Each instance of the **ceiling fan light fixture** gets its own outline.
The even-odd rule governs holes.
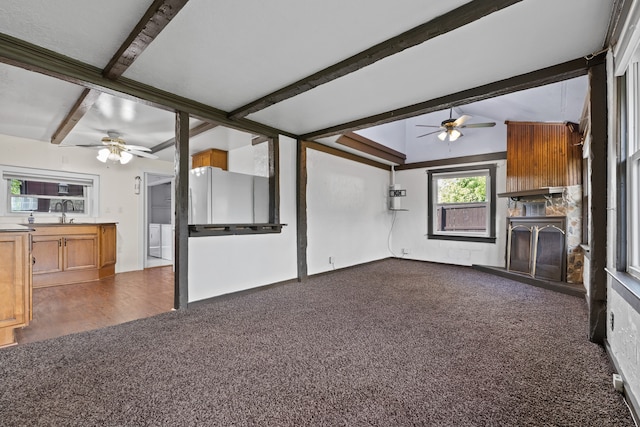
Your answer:
[[[124,151],[117,146],[109,146],[111,147],[100,149],[96,158],[100,161],[104,163],[108,161],[116,162],[120,162],[121,164],[125,164],[132,160],[133,156],[131,153]]]
[[[104,163],[106,163],[108,159],[110,154],[110,150],[108,148],[104,148],[100,150],[99,150],[98,154],[96,158],[100,161]]]
[[[449,134],[449,140],[453,142],[454,141],[456,141],[462,134],[461,132],[456,129],[452,129]]]
[[[129,162],[133,157],[133,155],[125,151],[120,152],[120,156],[119,160],[121,164],[125,164]]]
[[[446,132],[448,131],[444,131],[439,134],[438,133],[438,137],[441,141],[445,141],[446,138],[448,133]]]

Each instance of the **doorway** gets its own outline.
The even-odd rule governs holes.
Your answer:
[[[145,173],[144,180],[145,185],[144,234],[143,256],[144,262],[144,268],[148,268],[161,266],[174,265],[175,204],[174,199],[174,177],[169,175]]]

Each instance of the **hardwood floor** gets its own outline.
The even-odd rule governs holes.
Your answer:
[[[173,308],[174,296],[174,275],[171,266],[144,269],[140,271],[118,273],[113,277],[100,280],[76,284],[34,289],[33,296],[33,319],[28,327],[16,330],[18,345],[73,333],[95,329],[151,316],[169,311]]]

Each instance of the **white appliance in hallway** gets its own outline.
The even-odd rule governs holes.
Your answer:
[[[162,254],[161,243],[161,229],[160,224],[149,224],[149,232],[148,236],[149,248],[149,256],[153,257],[160,258]]]
[[[161,224],[153,223],[149,225],[149,256],[168,260],[172,260],[173,256],[173,228],[171,224]]]
[[[269,202],[268,191],[268,178],[226,171],[211,166],[192,169],[189,181],[189,224],[222,224],[245,223],[267,223],[269,218],[268,209]]]
[[[161,246],[161,258],[168,260],[172,260],[173,256],[173,243],[174,237],[173,228],[171,224],[161,224],[160,229],[160,234],[161,238],[160,242]]]
[[[161,175],[145,173],[146,193],[146,215],[147,227],[146,246],[145,257],[146,255],[145,267],[152,267],[171,264],[173,259],[174,236],[173,235],[173,214],[174,210],[173,197],[174,188],[172,183],[173,177],[168,175]]]

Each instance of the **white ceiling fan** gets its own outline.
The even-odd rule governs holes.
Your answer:
[[[98,151],[97,159],[104,163],[108,161],[117,162],[119,161],[122,164],[126,164],[135,156],[143,157],[153,159],[158,159],[156,155],[149,153],[150,149],[146,147],[126,144],[119,134],[113,131],[107,131],[108,137],[101,138],[102,145],[88,145],[92,147],[104,147]]]
[[[463,115],[456,119],[452,118],[452,109],[450,109],[450,117],[442,122],[440,126],[432,125],[415,125],[418,127],[425,127],[438,128],[436,130],[416,137],[419,138],[438,133],[438,138],[442,141],[448,140],[452,142],[456,140],[464,134],[459,129],[466,128],[474,128],[491,127],[495,126],[496,122],[476,123],[465,124],[465,122],[472,117],[468,115]]]

